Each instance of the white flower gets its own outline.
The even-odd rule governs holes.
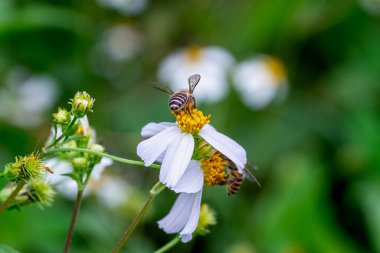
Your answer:
[[[146,166],[150,166],[155,161],[164,153],[160,173],[160,181],[168,187],[171,188],[175,187],[189,165],[194,149],[195,142],[194,141],[193,133],[183,131],[177,124],[165,122],[163,123],[149,123],[143,128],[141,133],[143,137],[153,136],[148,139],[141,142],[137,147],[137,153],[144,162]],[[242,147],[230,138],[218,132],[210,124],[206,124],[196,133],[210,145],[232,161],[241,173],[247,162],[246,153]],[[196,121],[200,117],[196,109],[192,111],[192,120]]]
[[[95,73],[109,79],[113,79],[119,77],[125,73],[126,64],[131,60],[135,58],[141,50],[142,46],[142,41],[140,33],[136,28],[131,25],[125,24],[118,24],[107,29],[104,34],[101,35],[92,52],[91,57],[91,65]]]
[[[67,198],[71,200],[75,200],[77,192],[77,183],[71,178],[65,175],[73,172],[72,166],[70,162],[56,158],[52,158],[45,161],[46,165],[53,170],[54,174],[47,173],[46,179],[55,187],[60,194]],[[95,165],[90,178],[89,186],[100,180],[102,174],[105,169],[113,164],[113,161],[110,159],[105,157],[96,165]],[[90,187],[86,187],[83,195],[86,196],[93,192],[95,190]]]
[[[104,7],[111,8],[117,10],[123,14],[126,15],[136,15],[141,13],[146,8],[148,4],[148,0],[97,0],[98,4]]]
[[[137,154],[144,160],[146,167],[158,160],[162,161],[160,173],[160,181],[177,193],[180,193],[175,203],[167,216],[158,222],[160,228],[167,233],[179,233],[183,243],[192,239],[192,234],[197,227],[199,218],[202,192],[204,184],[211,185],[218,185],[219,182],[210,181],[210,178],[204,175],[215,176],[220,179],[225,179],[225,166],[228,159],[237,167],[241,174],[247,162],[245,150],[238,144],[228,137],[218,132],[208,123],[202,126],[198,132],[183,132],[183,118],[177,117],[178,124],[165,122],[161,123],[149,123],[142,129],[141,136],[150,138],[140,143],[137,148]],[[194,139],[193,134],[197,135],[210,145],[214,149],[220,152],[212,152],[212,156],[201,161],[191,160],[194,150]],[[195,121],[199,121],[199,111],[195,109],[191,113],[192,117],[184,120],[187,122],[191,119]],[[223,158],[210,162],[213,157]],[[189,125],[184,128],[189,130]],[[202,149],[203,144],[197,149]],[[198,143],[203,141],[197,140]]]
[[[163,60],[159,68],[158,74],[160,79],[163,83],[168,84],[174,91],[182,89],[187,89],[188,85],[185,78],[194,74],[200,74],[202,78],[194,91],[198,101],[203,101],[216,102],[222,99],[227,94],[228,90],[227,74],[234,62],[234,60],[230,53],[221,47],[207,47],[203,48],[194,46],[180,50],[169,55]]]
[[[287,89],[286,76],[284,68],[281,62],[277,59],[267,56],[259,56],[243,62],[237,65],[233,74],[233,83],[245,103],[246,104],[253,109],[260,109],[265,107],[275,99],[282,95],[283,97],[285,94]]]
[[[380,0],[359,0],[359,3],[366,12],[372,15],[376,16],[380,16]]]
[[[45,114],[53,105],[57,96],[57,85],[55,81],[51,76],[45,75],[37,75],[29,76],[25,71],[17,69],[10,73],[5,86],[0,87],[0,117],[13,124],[24,128],[34,127],[40,124],[44,121]]]

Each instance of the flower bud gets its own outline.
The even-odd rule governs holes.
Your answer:
[[[66,109],[60,108],[58,108],[58,112],[57,113],[53,113],[53,122],[54,122],[61,125],[68,125],[71,120],[70,111],[69,113]]]
[[[32,180],[29,184],[24,186],[24,187],[16,197],[13,201],[9,208],[27,205],[32,203],[36,203],[42,210],[43,207],[50,206],[56,193],[50,184],[40,180]]]
[[[77,157],[73,159],[72,160],[72,164],[74,171],[75,172],[80,173],[78,174],[82,175],[86,172],[87,168],[87,159],[83,157]]]
[[[15,181],[22,180],[27,182],[32,179],[40,179],[44,171],[45,171],[44,166],[38,156],[32,153],[31,155],[23,157],[16,157],[15,163],[10,163],[6,165],[3,173],[4,177],[11,181]]]
[[[46,206],[50,206],[52,204],[54,197],[56,193],[50,184],[39,180],[35,180],[30,183],[28,196],[33,200],[31,201],[37,203],[40,208],[42,208]]]
[[[76,117],[80,118],[84,117],[87,113],[88,112],[92,109],[95,99],[94,99],[86,92],[77,92],[71,102],[72,106],[72,112]]]
[[[216,220],[216,214],[214,210],[210,208],[207,204],[202,204],[200,211],[200,214],[198,224],[196,230],[197,234],[204,235],[208,233],[209,233],[208,226],[210,225],[214,225],[217,223]]]
[[[93,144],[90,146],[90,150],[103,153],[105,150],[105,149],[102,145],[98,144]],[[90,162],[94,164],[96,164],[100,162],[101,158],[100,156],[91,154],[90,153],[89,158]]]

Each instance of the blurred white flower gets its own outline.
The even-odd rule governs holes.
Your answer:
[[[97,1],[99,5],[107,8],[114,9],[125,15],[137,15],[141,13],[141,12],[145,10],[148,4],[148,0],[97,0]]]
[[[359,0],[359,3],[366,12],[372,15],[379,16],[380,14],[380,0]]]
[[[46,178],[56,189],[61,195],[71,200],[75,200],[77,192],[77,183],[70,177],[65,175],[73,172],[72,166],[70,162],[56,158],[52,158],[45,161],[46,165],[53,170],[54,174],[50,174],[48,173]],[[104,157],[99,161],[101,162],[94,166],[88,186],[84,191],[83,196],[87,196],[95,191],[96,187],[90,187],[92,186],[96,186],[97,184],[101,179],[102,174],[105,168],[109,167],[114,163],[111,159]]]
[[[98,199],[107,206],[111,208],[116,208],[124,205],[128,202],[131,192],[133,191],[129,185],[124,180],[119,177],[114,176],[104,173],[101,178],[101,179],[97,181],[93,180],[89,182],[88,188],[93,191]]]
[[[110,78],[114,77],[125,71],[125,63],[135,57],[141,50],[142,41],[141,36],[138,30],[131,26],[126,24],[120,24],[112,27],[105,31],[97,43],[93,51],[91,61],[92,66],[96,74]]]
[[[237,65],[233,73],[233,83],[245,104],[253,109],[262,109],[276,99],[286,95],[287,88],[286,71],[281,61],[273,57],[267,56],[259,56],[243,62]]]
[[[141,40],[140,35],[137,30],[132,27],[128,25],[118,25],[111,28],[107,31],[102,41],[101,42],[106,52],[113,60],[118,61],[122,61],[134,57],[141,49]]]
[[[47,112],[49,111],[54,104],[58,94],[56,81],[51,76],[45,75],[38,75],[25,77],[25,72],[17,70],[10,73],[8,80],[6,82],[5,86],[0,88],[0,118],[1,118],[10,123],[18,126],[27,128],[30,127],[35,127],[43,122]]]
[[[182,49],[167,56],[161,63],[158,71],[159,79],[165,84],[169,85],[174,91],[188,88],[187,77],[196,74],[200,74],[201,78],[200,82],[197,86],[194,91],[197,101],[201,101],[216,102],[220,100],[227,94],[228,90],[227,74],[234,62],[232,55],[226,50],[220,47],[205,47],[203,48],[194,46],[188,48]]]

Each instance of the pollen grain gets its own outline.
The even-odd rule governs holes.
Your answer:
[[[206,123],[207,125],[210,121],[211,116],[210,115],[206,116],[203,115],[202,111],[195,109],[191,109],[193,110],[183,110],[179,112],[174,113],[176,120],[178,123],[178,127],[184,132],[192,134],[197,134]]]

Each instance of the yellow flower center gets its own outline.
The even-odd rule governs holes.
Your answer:
[[[191,109],[193,110],[183,110],[179,112],[173,112],[176,118],[177,123],[178,121],[178,126],[183,132],[193,134],[197,134],[206,123],[207,125],[210,121],[211,116],[210,115],[206,116],[204,116],[202,112],[196,109]]]
[[[202,55],[202,48],[198,46],[194,45],[186,49],[185,54],[185,55],[187,59],[190,63],[195,63],[199,61]]]
[[[227,178],[227,174],[225,172],[225,166],[227,165],[228,161],[224,158],[222,154],[218,152],[215,152],[215,153],[211,158],[207,159],[201,161],[201,167],[204,173],[204,183],[208,186],[217,186],[221,185],[225,183]]]
[[[279,85],[283,84],[283,82],[286,77],[286,72],[285,68],[283,64],[280,60],[273,57],[265,57],[264,59],[264,63],[272,73],[276,80],[277,80],[277,84]]]

